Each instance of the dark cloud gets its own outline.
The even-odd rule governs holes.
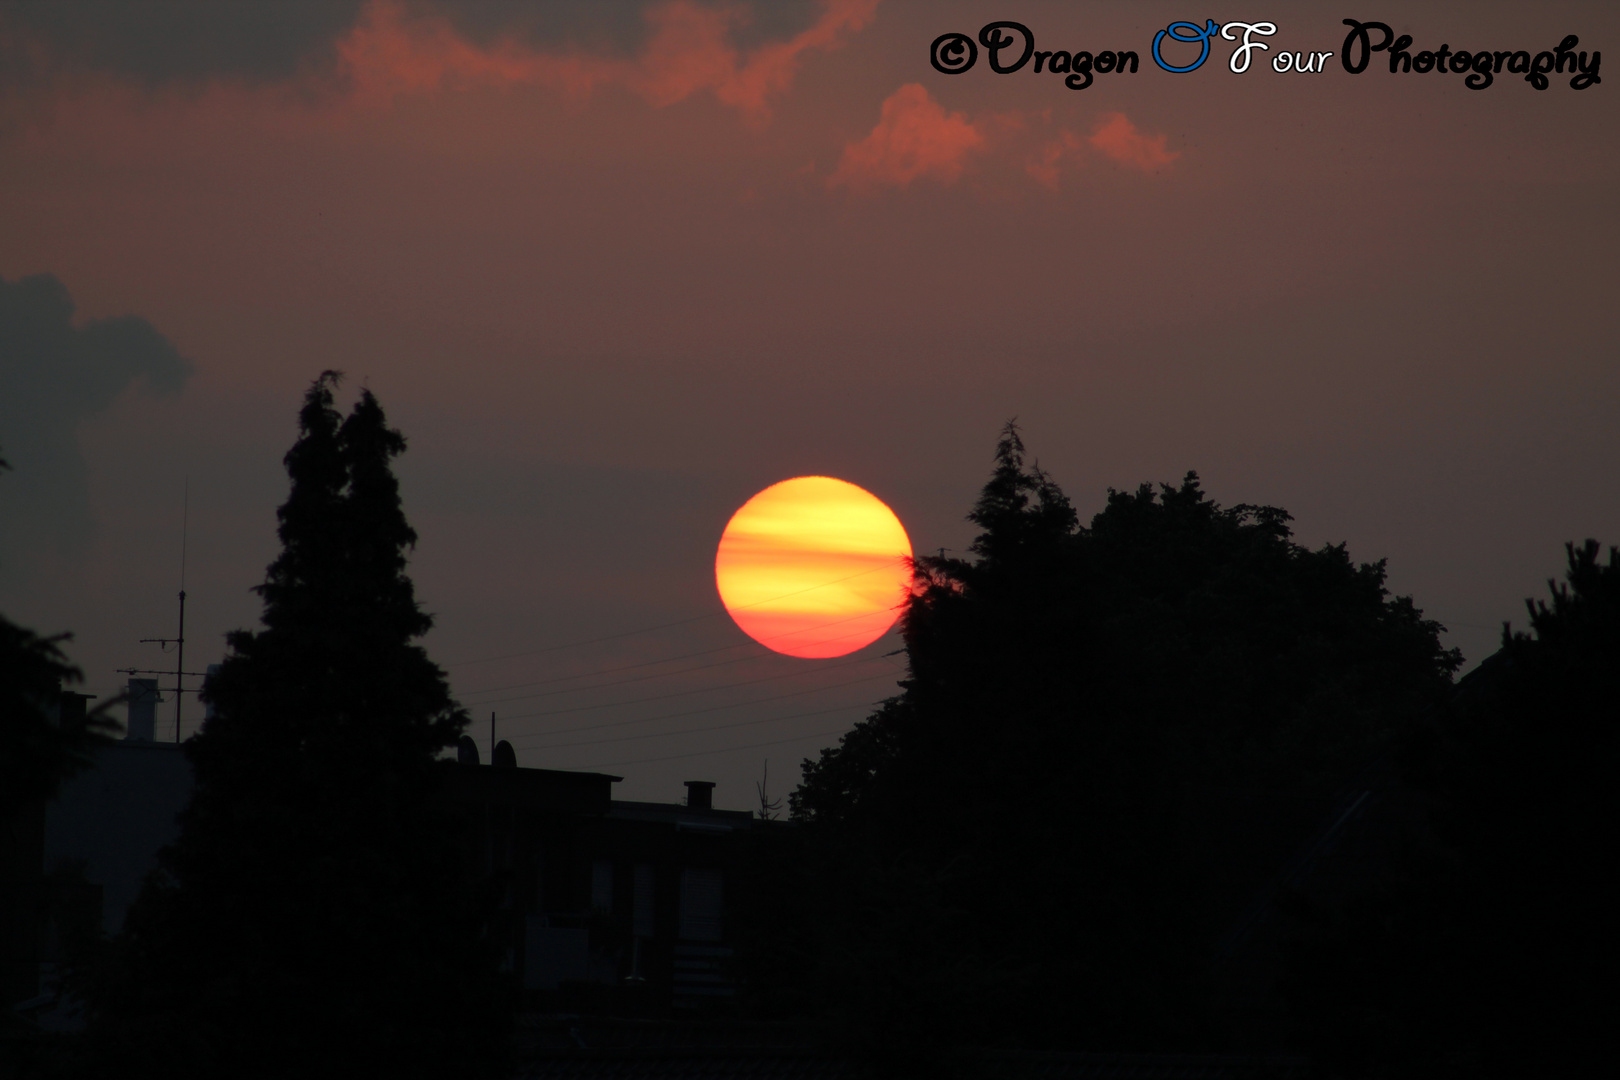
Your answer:
[[[366,0],[117,0],[0,0],[0,84],[37,78],[53,67],[75,67],[107,72],[151,84],[186,83],[221,77],[266,83],[287,78],[301,70],[326,68],[335,56],[334,43],[361,18]],[[413,16],[444,17],[462,36],[481,46],[510,37],[540,49],[626,56],[638,51],[648,34],[645,0],[406,0],[399,6]],[[744,50],[763,41],[787,37],[813,23],[820,8],[813,0],[776,0],[739,9],[732,40]]]
[[[576,49],[596,54],[634,54],[647,36],[646,0],[549,0],[539,3],[504,0],[470,0],[448,3],[438,0],[413,0],[406,9],[416,15],[445,17],[461,36],[483,47],[503,38],[515,38],[535,47],[551,49]]]
[[[415,0],[407,6],[413,12],[445,16],[467,40],[486,46],[503,37],[515,37],[535,47],[578,49],[596,54],[632,54],[638,50],[648,34],[647,9],[658,5],[648,0]],[[737,12],[732,41],[744,51],[764,41],[788,38],[814,23],[822,7],[815,0],[774,0],[750,5],[722,5]]]
[[[14,569],[19,558],[40,543],[62,551],[83,543],[92,534],[87,467],[78,442],[78,425],[85,419],[105,410],[131,386],[151,395],[177,393],[191,373],[191,364],[146,320],[132,316],[96,320],[74,326],[74,304],[65,286],[52,275],[37,275],[9,283],[0,277],[0,452],[15,471],[0,481],[0,557]]]
[[[360,0],[145,0],[0,0],[0,67],[13,67],[13,78],[40,74],[42,65],[84,66],[152,83],[185,82],[224,76],[265,82],[285,78],[307,64],[319,64],[332,56],[332,42],[353,24],[364,3]]]

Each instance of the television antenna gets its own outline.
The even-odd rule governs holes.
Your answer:
[[[173,687],[159,687],[159,692],[172,691],[175,699],[175,743],[181,742],[182,694],[201,692],[198,688],[184,688],[183,681],[185,677],[206,677],[206,673],[189,672],[184,670],[185,620],[186,591],[185,586],[189,508],[189,477],[186,477],[183,493],[182,536],[180,574],[180,589],[178,594],[179,612],[177,637],[173,639],[160,638],[140,639],[140,643],[157,643],[165,653],[170,645],[176,646],[176,661],[173,670],[135,669],[116,669],[121,673],[136,675],[148,674],[162,676],[172,675],[175,681]]]

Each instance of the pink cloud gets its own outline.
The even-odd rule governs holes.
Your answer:
[[[1049,190],[1057,191],[1060,169],[1065,162],[1077,162],[1081,160],[1085,145],[1083,140],[1073,132],[1064,130],[1054,139],[1043,145],[1037,156],[1026,163],[1025,172]]]
[[[1137,168],[1146,172],[1165,166],[1179,157],[1180,153],[1166,150],[1166,135],[1147,136],[1141,133],[1125,115],[1117,113],[1107,114],[1088,141],[1107,156],[1122,164]]]
[[[930,176],[948,183],[960,175],[966,155],[984,148],[984,135],[962,112],[947,112],[921,84],[912,83],[901,86],[883,102],[879,122],[863,140],[846,145],[839,167],[829,179],[829,185],[845,185],[853,188],[886,185],[905,187],[919,177]]]
[[[403,93],[472,86],[526,84],[549,86],[574,96],[586,96],[603,86],[621,86],[661,108],[705,90],[756,122],[768,118],[771,100],[788,91],[806,52],[839,48],[847,36],[871,23],[878,0],[824,0],[816,23],[787,41],[769,42],[744,55],[730,44],[730,31],[747,12],[735,7],[707,7],[689,0],[673,0],[649,9],[646,16],[654,32],[640,56],[627,60],[580,54],[539,53],[509,38],[484,48],[461,38],[445,19],[410,14],[398,0],[371,0],[356,27],[337,46],[343,69],[361,99],[386,100]]]

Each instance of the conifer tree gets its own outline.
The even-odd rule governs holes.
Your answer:
[[[279,512],[281,551],[257,590],[264,599],[263,629],[229,634],[230,654],[203,691],[216,712],[188,747],[197,783],[178,842],[161,857],[163,870],[134,907],[97,996],[97,1032],[103,1053],[120,1065],[163,1069],[170,1075],[283,1076],[313,1068],[367,1074],[457,1076],[499,1053],[497,988],[470,890],[460,876],[453,817],[437,795],[441,751],[455,743],[467,719],[450,697],[444,674],[415,642],[433,623],[416,602],[404,554],[417,538],[404,517],[391,462],[406,446],[368,390],[345,420],[332,405],[338,375],[327,371],[307,392],[299,419],[300,436],[285,458],[292,490]]]

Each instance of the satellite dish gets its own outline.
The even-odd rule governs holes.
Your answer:
[[[510,768],[517,768],[515,751],[509,741],[501,740],[496,746],[492,755],[492,763],[495,767]]]
[[[460,765],[480,765],[479,751],[475,742],[470,736],[464,734],[459,738],[457,746],[457,760]]]

